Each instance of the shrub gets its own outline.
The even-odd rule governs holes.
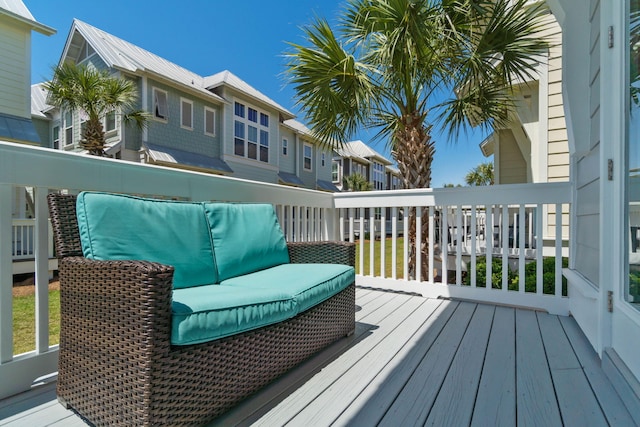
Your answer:
[[[555,294],[555,258],[543,258],[543,294]],[[533,261],[525,265],[525,292],[536,293],[536,279],[537,261]],[[492,276],[491,280],[493,289],[502,289],[502,258],[492,258]],[[486,258],[480,256],[476,261],[476,287],[486,287]],[[519,283],[519,272],[509,269],[508,276],[508,290],[518,291]],[[562,295],[567,297],[567,280],[563,276],[562,281]],[[470,286],[470,274],[466,274],[464,282],[464,285]],[[568,266],[568,259],[563,257],[562,264],[563,269]],[[638,275],[637,280],[638,287],[640,288],[640,275]]]

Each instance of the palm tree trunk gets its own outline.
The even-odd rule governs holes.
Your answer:
[[[431,178],[431,166],[435,152],[435,144],[430,135],[430,127],[426,127],[418,113],[403,116],[403,128],[395,132],[394,136],[395,142],[392,154],[397,162],[405,189],[430,188]],[[417,269],[417,263],[416,238],[417,234],[416,225],[416,208],[410,208],[408,215],[409,225],[409,274],[411,279],[416,279]],[[428,280],[429,274],[428,253],[429,245],[428,238],[429,234],[427,218],[428,208],[422,208],[421,243],[420,247],[421,257],[421,280]]]
[[[97,117],[90,117],[87,122],[85,131],[81,141],[83,148],[89,152],[89,154],[103,157],[106,156],[105,149],[105,142],[106,144],[104,129],[101,120]]]

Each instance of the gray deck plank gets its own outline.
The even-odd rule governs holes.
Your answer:
[[[461,302],[434,343],[424,357],[412,376],[381,421],[380,425],[397,426],[422,425],[426,419],[455,354],[469,323],[477,304]]]
[[[425,425],[438,426],[448,425],[452,426],[469,425],[471,419],[481,374],[483,364],[495,310],[495,306],[482,304],[478,305],[451,365],[446,377],[427,419]]]
[[[358,288],[356,294],[358,308],[356,330],[353,338],[343,340],[301,366],[236,408],[236,418],[227,418],[230,425],[243,424],[281,425],[292,419],[291,425],[332,425],[366,426],[379,424],[392,425],[422,425],[427,419],[441,425],[468,424],[469,407],[473,406],[472,425],[597,425],[634,426],[634,420],[602,370],[599,358],[573,318],[551,316],[520,309],[495,307],[491,327],[481,320],[483,307],[474,303],[451,301],[437,301],[438,307],[430,316],[428,310],[420,312],[434,301],[415,296]],[[58,404],[55,395],[55,381],[36,387],[31,391],[0,401],[0,426],[45,425],[63,427],[76,427],[85,425],[81,419]],[[488,343],[483,358],[482,342]],[[468,402],[475,392],[475,403]]]
[[[584,372],[609,424],[613,426],[632,426],[636,424],[630,414],[601,368],[601,363],[597,354],[573,318],[567,317],[559,317],[560,322],[582,367]]]
[[[559,322],[558,317],[544,313],[536,313],[539,326],[545,349],[546,356],[551,370],[568,369],[572,369],[581,368],[578,360]]]
[[[543,313],[537,313],[538,321],[543,341],[562,418],[565,426],[601,426],[608,424],[593,393],[570,343],[557,317]]]
[[[516,309],[516,349],[517,425],[522,426],[558,426],[563,425],[555,394],[535,312],[521,309]]]
[[[438,336],[456,309],[458,303],[449,301],[441,305],[441,310],[429,318],[418,330],[411,339],[379,373],[366,389],[361,392],[357,399],[352,402],[335,422],[337,426],[358,425],[368,426],[377,424],[384,416],[386,412],[412,375],[426,353]]]
[[[401,324],[397,324],[393,331],[386,336],[376,347],[360,358],[359,362],[345,372],[327,389],[302,410],[293,421],[295,425],[317,425],[321,423],[331,423],[341,415],[345,407],[352,406],[355,399],[372,381],[377,375],[379,370],[391,362],[397,352],[408,344],[418,328],[436,312],[443,301],[433,300],[426,300],[420,306],[407,317]],[[335,396],[339,396],[343,407],[335,407]]]
[[[308,381],[293,394],[260,419],[256,424],[265,426],[282,425],[292,419],[308,405],[321,393],[328,388],[336,381],[349,369],[358,363],[363,356],[377,346],[379,342],[396,329],[408,315],[421,305],[423,301],[409,296],[394,294],[393,305],[391,301],[364,318],[367,323],[375,324],[376,328],[372,330],[371,334],[358,342],[333,363],[322,370],[322,375],[316,375]]]
[[[496,426],[513,426],[516,422],[515,332],[515,309],[503,307],[496,307],[491,333],[482,371],[482,377],[479,386],[471,425],[475,427]]]

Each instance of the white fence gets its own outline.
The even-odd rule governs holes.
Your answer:
[[[543,235],[531,231],[543,229],[542,215],[528,215],[528,212],[566,212],[570,197],[570,184],[548,184],[466,189],[411,190],[334,194],[173,169],[81,155],[0,142],[0,379],[0,399],[27,389],[37,377],[54,373],[57,369],[57,346],[50,344],[48,302],[48,263],[50,234],[46,198],[47,192],[93,190],[184,199],[243,202],[266,202],[274,205],[287,239],[291,241],[331,240],[345,236],[355,241],[355,224],[358,224],[359,258],[357,284],[364,286],[374,286],[416,292],[429,296],[454,297],[542,308],[557,313],[567,313],[568,301],[561,294],[561,266],[563,215],[557,215],[555,246],[555,287],[552,295],[544,295],[542,288],[542,252],[536,254],[537,266],[535,292],[526,292],[522,279],[515,290],[493,289],[490,283],[482,287],[476,284],[478,259],[483,258],[490,267],[492,258],[501,258],[504,265],[515,259],[518,271],[523,272],[528,248],[542,247]],[[29,234],[35,242],[30,250],[35,261],[36,278],[35,351],[20,355],[13,355],[13,306],[11,265],[14,253],[12,211],[12,202],[16,187],[33,187],[35,214]],[[411,207],[425,207],[427,214],[418,218],[419,223],[429,225],[429,267],[440,263],[440,274],[430,268],[428,281],[407,280],[408,223],[400,215]],[[365,253],[365,222],[376,223],[376,209],[379,215],[377,232],[389,238],[380,239],[380,272],[376,275],[371,261],[369,270],[365,272],[365,262],[376,259],[375,244]],[[479,223],[491,231],[498,224],[498,240],[483,239]],[[469,247],[467,260],[462,250],[454,250],[458,241]],[[435,230],[449,230],[436,239]],[[388,261],[393,267],[389,274],[384,273]],[[484,252],[476,250],[483,245],[493,249]],[[508,271],[503,269],[503,282],[508,281]],[[389,245],[393,248],[389,257],[384,254]],[[494,218],[503,218],[501,228]],[[436,212],[450,212],[440,216],[436,217]],[[402,261],[397,270],[398,255]],[[494,215],[483,214],[492,211]]]
[[[539,308],[560,314],[568,314],[568,301],[563,295],[563,282],[562,277],[563,255],[569,255],[566,245],[568,212],[571,193],[569,183],[549,183],[545,184],[445,189],[406,190],[335,194],[335,205],[340,211],[341,235],[359,243],[358,265],[359,283],[418,293],[430,297],[445,296]],[[416,207],[418,228],[428,227],[428,251],[417,254],[416,271],[413,277],[409,277],[409,222],[405,213]],[[553,236],[553,243],[547,252],[553,256],[553,283],[545,289],[543,269],[543,251],[533,248],[544,248],[545,234]],[[373,234],[364,232],[366,221],[379,224],[381,230],[376,230],[378,241],[368,240]],[[422,256],[428,257],[429,274],[422,275]],[[535,260],[534,273],[526,265]],[[477,283],[480,269],[485,283]],[[546,216],[546,228],[552,228],[553,233],[544,233]],[[392,230],[386,229],[388,214]],[[501,271],[492,271],[493,265],[499,266]],[[420,246],[422,236],[418,234],[416,240]],[[428,276],[426,282],[415,279]],[[496,284],[495,273],[499,276]]]

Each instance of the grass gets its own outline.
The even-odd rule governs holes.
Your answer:
[[[13,298],[13,323],[14,331],[13,340],[14,354],[19,354],[31,351],[35,349],[35,292],[22,292]],[[49,290],[49,345],[53,345],[59,343],[60,320],[60,305],[59,290]]]
[[[403,251],[404,239],[400,237],[397,238],[396,259],[396,277],[399,279],[403,278]],[[391,277],[392,273],[392,239],[388,237],[385,241],[385,277]],[[381,240],[374,240],[374,276],[380,276],[380,254]],[[368,275],[370,271],[370,250],[371,240],[364,240],[364,274]],[[363,274],[359,271],[360,261],[360,242],[358,238],[356,241],[356,274]]]

